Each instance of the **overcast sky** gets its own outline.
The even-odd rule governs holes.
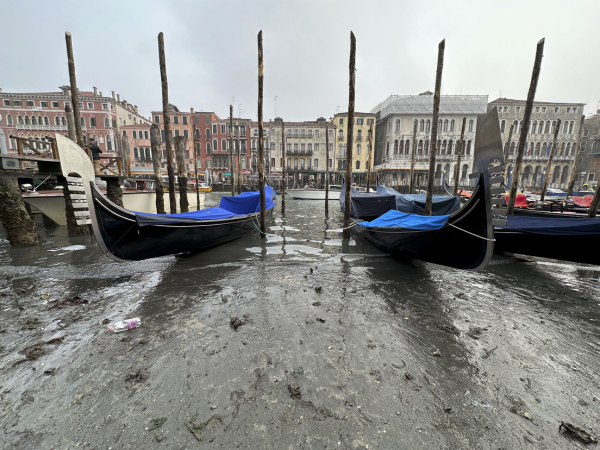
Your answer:
[[[595,113],[600,97],[600,4],[599,0],[437,1],[364,0],[198,1],[62,1],[29,2],[0,0],[0,87],[6,92],[50,92],[69,82],[64,32],[72,32],[79,90],[91,91],[94,85],[107,96],[114,89],[123,99],[138,105],[143,116],[162,109],[157,34],[164,31],[170,102],[182,110],[214,111],[222,118],[229,115],[229,104],[234,103],[234,115],[257,120],[257,32],[263,30],[265,76],[264,87],[264,119],[269,120],[278,115],[289,121],[315,120],[318,116],[331,117],[348,104],[348,67],[351,29],[357,38],[356,111],[368,111],[391,94],[415,94],[434,89],[438,42],[446,38],[442,94],[488,94],[490,102],[499,97],[526,99],[537,42],[546,37],[545,51],[536,101],[586,102],[585,113]]]

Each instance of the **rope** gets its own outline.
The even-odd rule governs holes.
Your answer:
[[[262,234],[266,236],[270,235],[269,234],[262,231],[261,231],[254,221],[252,220],[253,225],[254,225],[257,230],[258,231]]]
[[[483,240],[495,242],[496,240],[483,237],[476,234],[463,229],[458,227],[457,226],[447,222],[445,222],[445,224],[453,227],[468,234]]]

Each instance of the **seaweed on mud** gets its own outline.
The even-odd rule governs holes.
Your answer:
[[[194,435],[198,441],[202,441],[205,439],[201,434],[206,431],[207,428],[213,428],[216,426],[217,422],[223,425],[223,419],[218,415],[214,415],[209,418],[203,422],[197,423],[198,419],[198,415],[196,415],[184,423],[187,424],[186,425]],[[207,441],[210,442],[214,440],[214,436],[209,435],[205,437]]]
[[[30,319],[27,319],[21,329],[22,330],[32,330],[37,329],[37,327],[41,325],[42,321],[38,318],[34,318]]]

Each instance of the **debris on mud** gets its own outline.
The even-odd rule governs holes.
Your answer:
[[[455,327],[450,325],[441,324],[443,325],[441,325],[436,322],[435,325],[441,330],[447,332],[451,334],[459,334],[459,330]]]
[[[237,317],[233,316],[230,319],[230,326],[236,330],[240,327],[245,324],[245,321]]]
[[[564,432],[569,435],[580,440],[586,444],[593,443],[598,443],[597,439],[592,436],[581,428],[569,423],[561,422],[559,429],[559,433]]]
[[[41,325],[42,321],[38,318],[34,318],[30,319],[27,319],[21,329],[22,330],[32,330],[37,329],[37,327]]]
[[[510,412],[521,416],[531,421],[533,421],[533,419],[530,413],[524,411],[519,409],[518,410],[516,406],[512,406],[510,409]]]
[[[408,380],[412,380],[414,379],[413,375],[409,374],[411,373],[406,372],[405,375],[405,379]]]
[[[325,323],[325,319],[321,318],[322,317],[318,317],[317,316],[316,321],[323,323]]]
[[[316,287],[315,288],[315,292],[317,293],[321,293],[322,291],[322,287],[320,286]]]
[[[498,345],[490,350],[488,350],[484,348],[483,350],[484,354],[482,354],[481,358],[483,359],[487,359],[492,355],[495,350],[499,348]]]
[[[460,292],[456,294],[454,294],[455,299],[456,298],[463,298],[464,296],[464,292]]]
[[[56,309],[60,309],[64,308],[68,306],[74,306],[83,304],[87,304],[90,302],[86,299],[82,299],[78,296],[74,296],[73,298],[68,298],[60,302],[57,300],[51,302],[53,305],[47,309],[49,310]]]
[[[288,384],[287,387],[289,391],[292,398],[301,398],[302,394],[299,386],[294,384]]]
[[[438,349],[432,353],[432,355],[437,357],[441,357],[441,353],[439,349]]]
[[[484,331],[487,331],[487,328],[477,327],[470,327],[468,332],[466,334],[473,339],[474,339],[478,340],[481,336]]]
[[[53,375],[56,369],[56,368],[53,367],[51,368],[46,369],[43,373],[46,375]]]
[[[199,441],[207,440],[206,441],[211,443],[214,439],[214,435],[210,432],[214,431],[218,424],[223,425],[223,419],[218,415],[214,415],[205,421],[197,424],[198,418],[197,414],[195,416],[188,420],[185,424]],[[209,433],[204,436],[202,435],[205,431]]]
[[[375,381],[379,382],[380,384],[383,380],[382,375],[380,370],[376,369],[371,369],[369,373],[369,374],[375,378]]]
[[[153,419],[150,420],[151,424],[152,425],[145,430],[149,431],[153,431],[162,427],[163,424],[167,421],[167,417],[163,417],[159,418]]]
[[[312,305],[316,307],[320,306],[321,304],[321,302],[317,301],[315,302],[313,302]]]
[[[125,382],[136,383],[141,383],[146,381],[149,377],[149,375],[140,370],[135,371],[137,372],[132,372],[128,374],[125,378]]]
[[[21,353],[23,353],[27,359],[28,360],[35,360],[42,356],[46,354],[46,351],[44,347],[44,343],[38,343],[23,349]]]

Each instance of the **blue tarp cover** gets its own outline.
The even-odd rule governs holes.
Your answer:
[[[135,213],[137,222],[140,227],[159,224],[170,224],[212,220],[219,220],[232,218],[238,216],[242,216],[260,211],[260,193],[256,191],[254,192],[245,192],[233,197],[222,196],[219,206],[186,213],[172,214],[157,214]],[[275,197],[275,191],[269,185],[265,189],[266,204],[265,206],[267,210],[273,208],[274,204],[272,199]]]
[[[540,217],[507,216],[507,227],[497,227],[504,230],[546,235],[559,235],[563,236],[572,235],[596,235],[600,234],[600,218],[562,218]]]
[[[426,200],[426,194],[401,194],[391,188],[381,185],[377,185],[377,195],[394,195],[396,198],[396,209],[402,212],[423,214]],[[460,202],[457,197],[442,195],[433,195],[432,216],[451,214],[460,208]]]
[[[448,219],[450,215],[434,216],[423,216],[415,214],[404,213],[399,211],[391,210],[373,221],[367,222],[360,222],[359,225],[367,228],[374,227],[395,227],[416,230],[434,230],[442,228],[442,227]]]

